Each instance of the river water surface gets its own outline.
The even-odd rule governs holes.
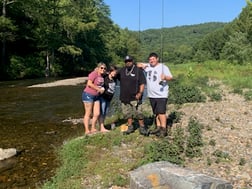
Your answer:
[[[56,155],[57,148],[66,140],[83,135],[84,133],[83,124],[74,125],[68,122],[61,122],[69,118],[81,118],[83,115],[83,108],[81,100],[81,94],[84,84],[73,86],[64,86],[41,88],[28,88],[27,86],[38,83],[49,82],[49,80],[26,80],[22,81],[0,82],[0,148],[15,148],[20,150],[20,154],[13,158],[0,162],[0,188],[11,189],[35,188],[40,185],[55,174],[55,170],[59,165]]]

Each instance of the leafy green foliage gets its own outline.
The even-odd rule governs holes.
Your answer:
[[[220,93],[214,92],[210,94],[210,97],[212,101],[221,101],[222,99],[222,95]]]
[[[174,140],[168,140],[170,139],[166,138],[162,140],[153,142],[149,144],[145,147],[145,157],[143,162],[168,161],[177,164],[183,164],[184,158],[184,156],[191,157],[189,158],[198,157],[202,155],[201,148],[203,145],[202,132],[203,126],[194,118],[190,118],[190,121],[188,125],[188,135],[185,135],[185,134],[184,130],[180,127],[175,128],[174,132],[172,133],[172,137],[170,137]],[[183,139],[185,140],[180,140]]]
[[[14,41],[16,36],[17,27],[14,24],[12,20],[3,16],[0,16],[0,40],[3,41],[3,40],[8,41]]]
[[[241,158],[239,162],[239,165],[244,166],[246,163],[246,159],[245,158]]]
[[[247,101],[251,101],[252,99],[252,90],[248,90],[250,91],[246,91],[244,94],[244,96]]]
[[[209,141],[209,145],[214,146],[216,145],[216,141],[213,139],[212,139]]]
[[[173,123],[179,123],[179,121],[180,121],[183,114],[182,112],[174,111],[172,111],[168,116],[167,120],[167,124],[171,126]]]
[[[202,133],[203,125],[200,124],[196,119],[197,118],[190,118],[189,124],[188,125],[188,129],[189,135],[186,147],[186,151],[185,152],[187,157],[198,157],[202,155],[202,153],[200,147],[204,146],[203,145]]]
[[[187,86],[183,85],[175,86],[174,84],[174,88],[172,85],[171,94],[169,100],[170,103],[179,104],[189,103],[196,102],[205,102],[206,98],[201,92],[199,89],[194,86]]]
[[[230,161],[231,159],[231,158],[228,152],[224,152],[220,150],[215,150],[213,153],[213,154],[216,158],[215,162],[218,163],[224,161]]]
[[[8,41],[6,50],[3,44],[2,52],[6,51],[4,61],[1,65],[2,79],[6,79],[6,77],[13,79],[23,77],[17,71],[17,67],[23,67],[22,63],[16,66],[10,63],[11,57],[16,56],[22,57],[33,56],[42,60],[43,65],[37,70],[33,68],[33,65],[24,65],[31,72],[44,72],[45,68],[48,66],[52,76],[70,76],[87,74],[101,61],[114,64],[123,65],[123,59],[126,54],[131,54],[138,61],[147,61],[147,55],[152,51],[162,54],[161,61],[167,63],[182,64],[194,61],[201,63],[207,62],[210,60],[225,60],[230,62],[228,63],[243,65],[251,63],[252,58],[251,45],[252,41],[251,16],[252,9],[250,4],[247,5],[237,19],[230,23],[222,23],[214,22],[187,26],[183,26],[171,28],[151,29],[139,32],[120,28],[114,24],[110,17],[110,10],[103,0],[86,0],[84,4],[82,1],[58,0],[46,2],[39,0],[27,0],[25,1],[13,1],[11,8],[7,8],[6,17],[1,17],[0,36],[3,42]],[[194,78],[195,72],[190,67],[187,74],[188,78]],[[163,44],[161,45],[160,33],[163,32]],[[29,73],[29,75],[38,75],[38,73]]]
[[[156,142],[151,143],[145,147],[145,155],[144,162],[147,163],[158,161],[168,161],[172,163],[178,164],[182,164],[184,160],[182,154],[180,153],[181,149],[175,144],[171,142],[166,139],[167,140],[154,141]]]
[[[9,75],[16,79],[27,78],[35,78],[44,76],[44,70],[40,68],[43,68],[43,66],[41,62],[43,62],[44,61],[39,58],[41,57],[37,57],[37,58],[32,56],[23,58],[24,57],[13,56],[11,59],[10,67],[8,70]]]

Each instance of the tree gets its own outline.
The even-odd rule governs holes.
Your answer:
[[[10,19],[6,17],[6,6],[10,5],[10,4],[14,3],[14,1],[2,0],[2,16],[0,16],[0,39],[2,43],[1,63],[1,64],[0,68],[3,73],[5,70],[6,64],[6,43],[7,41],[11,41],[15,40],[15,32],[17,29],[16,27]],[[2,73],[1,73],[2,76],[4,74]]]
[[[221,56],[225,59],[231,62],[232,63],[243,64],[249,62],[251,62],[252,58],[252,50],[251,45],[248,41],[245,33],[237,32],[231,36],[229,41],[227,42],[223,48]]]

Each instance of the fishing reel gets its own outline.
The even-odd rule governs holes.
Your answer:
[[[161,80],[159,83],[159,85],[163,86],[167,83],[165,81]]]

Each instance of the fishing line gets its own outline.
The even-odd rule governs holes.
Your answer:
[[[161,45],[160,61],[162,68],[162,74],[164,73],[163,66],[164,68],[163,63],[164,65],[163,58],[163,36],[164,20],[164,0],[162,0],[162,9],[161,14],[162,12],[161,19],[161,37],[160,44],[161,42],[160,47]],[[165,83],[166,82],[162,80],[158,83],[163,86]]]

